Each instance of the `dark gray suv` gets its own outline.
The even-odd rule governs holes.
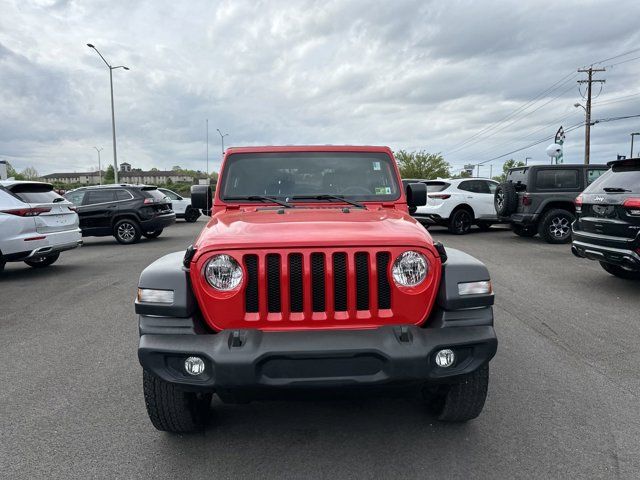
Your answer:
[[[519,236],[532,237],[537,234],[549,243],[567,243],[571,241],[571,225],[575,218],[575,199],[587,186],[608,170],[607,165],[562,164],[564,165],[537,165],[513,168],[508,171],[506,180],[497,187],[494,199],[495,208],[500,219],[511,224],[513,231]]]

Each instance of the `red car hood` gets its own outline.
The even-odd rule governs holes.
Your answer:
[[[433,243],[430,235],[417,221],[402,211],[386,208],[361,209],[350,208],[347,213],[342,212],[344,207],[334,207],[275,209],[271,208],[243,210],[229,210],[217,213],[203,230],[195,245],[199,254],[209,250],[287,247],[321,247],[374,245],[401,246],[427,246]]]

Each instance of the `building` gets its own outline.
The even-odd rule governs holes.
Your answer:
[[[100,172],[96,171],[94,172],[84,172],[62,173],[54,173],[42,176],[42,179],[48,182],[54,182],[68,184],[81,184],[85,185],[100,184]],[[103,170],[102,174],[102,178],[104,178],[105,173]]]
[[[118,180],[121,183],[136,184],[145,184],[154,185],[170,183],[185,183],[192,184],[197,183],[199,178],[206,178],[205,174],[195,176],[174,170],[167,171],[154,169],[146,171],[139,169],[132,168],[131,164],[124,162],[119,165]],[[76,172],[72,173],[53,173],[42,177],[45,181],[69,184],[80,184],[87,185],[99,183],[99,177],[98,172],[93,172],[79,173]]]

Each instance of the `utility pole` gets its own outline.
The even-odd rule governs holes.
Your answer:
[[[578,72],[583,73],[587,73],[587,80],[578,80],[579,84],[587,83],[587,100],[585,110],[586,115],[585,124],[585,154],[584,163],[589,165],[590,159],[590,137],[591,115],[592,87],[592,83],[605,83],[606,80],[602,79],[593,80],[593,73],[606,71],[605,68],[594,68],[591,66],[587,69],[578,69]]]
[[[224,137],[228,136],[230,134],[226,133],[222,133],[218,127],[217,130],[221,138],[221,148],[222,156],[224,156]]]
[[[492,164],[488,165],[490,166],[490,173],[489,178],[491,179],[493,178],[492,174],[492,170],[493,166]]]
[[[633,158],[634,142],[634,137],[640,135],[640,132],[634,132],[636,133],[631,133],[631,145],[630,158]]]
[[[528,165],[528,160],[533,158],[531,157],[525,157],[525,166]]]
[[[101,164],[100,153],[103,149],[103,147],[102,147],[98,149],[98,148],[94,146],[93,148],[97,151],[98,155],[99,173],[99,185],[102,185],[102,179]]]

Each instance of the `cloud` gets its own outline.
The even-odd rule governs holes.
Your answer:
[[[104,147],[103,160],[112,157],[108,68],[85,44],[92,41],[112,63],[128,65],[131,71],[114,70],[114,89],[119,159],[143,168],[181,166],[203,169],[205,161],[205,119],[209,118],[211,163],[216,169],[220,158],[218,128],[230,134],[226,141],[232,145],[328,143],[385,144],[395,148],[441,151],[454,166],[486,160],[552,135],[561,123],[567,127],[583,121],[583,111],[571,106],[580,99],[575,77],[569,76],[579,67],[635,48],[640,38],[633,15],[635,1],[536,2],[312,1],[131,2],[115,1],[85,2],[64,1],[15,2],[4,5],[0,23],[0,154],[20,169],[32,164],[42,173],[96,168],[94,145]],[[599,76],[608,80],[594,105],[594,118],[640,113],[638,60],[614,66]],[[629,132],[638,124],[632,120],[598,124],[593,128],[592,158],[605,162],[628,149]],[[556,89],[546,93],[502,130],[495,128],[459,147],[465,140],[508,115],[562,78],[569,78]],[[583,129],[568,133],[564,157],[570,161],[582,161]],[[545,162],[544,143],[513,156]]]

